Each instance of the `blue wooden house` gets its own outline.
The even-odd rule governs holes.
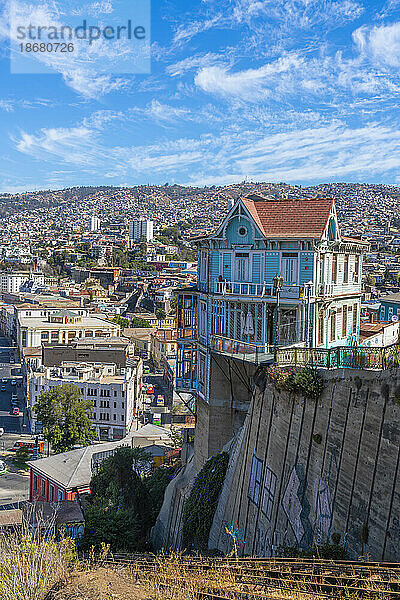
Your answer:
[[[258,363],[271,361],[278,349],[291,346],[325,348],[357,344],[360,315],[362,259],[366,246],[359,240],[341,236],[334,199],[328,198],[304,199],[270,199],[255,194],[237,200],[215,233],[196,240],[198,251],[198,268],[197,289],[182,290],[178,296],[178,332],[177,387],[202,393],[206,390],[210,352],[217,352]]]
[[[380,321],[388,321],[386,322],[396,321],[400,320],[400,293],[396,293],[388,295],[381,298],[379,316]]]

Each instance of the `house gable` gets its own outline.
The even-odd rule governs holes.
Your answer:
[[[226,238],[228,248],[240,245],[253,246],[255,240],[265,238],[252,214],[249,212],[242,199],[239,199],[232,208],[212,238]]]

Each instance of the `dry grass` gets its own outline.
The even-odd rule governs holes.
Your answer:
[[[151,560],[141,559],[129,564],[118,564],[108,555],[108,548],[104,546],[102,556],[92,556],[85,562],[78,564],[71,540],[57,542],[50,533],[43,532],[39,535],[26,527],[21,534],[4,534],[0,536],[0,600],[226,600],[318,600],[332,600],[338,598],[357,600],[386,600],[391,596],[382,577],[375,573],[356,582],[356,573],[348,572],[334,574],[328,563],[324,563],[323,569],[329,578],[329,583],[338,583],[338,589],[312,587],[313,576],[302,574],[297,567],[287,562],[277,563],[273,576],[268,580],[268,574],[271,569],[267,564],[247,563],[244,569],[240,561],[197,559],[191,560],[180,555],[158,556]],[[350,581],[349,586],[363,587],[363,593],[345,585]],[[400,583],[400,577],[395,573],[394,578]]]
[[[55,540],[50,529],[41,530],[40,534],[38,529],[31,530],[24,522],[21,532],[3,532],[0,536],[0,600],[42,600],[55,581],[59,581],[66,576],[72,560],[75,558],[75,546],[72,540],[66,539],[59,542]]]
[[[59,589],[54,589],[45,600],[148,600],[149,597],[142,585],[134,583],[124,570],[114,570],[101,567],[91,570],[81,571],[77,571],[71,575],[66,583]]]
[[[386,600],[390,597],[385,583],[374,576],[357,583],[355,587],[362,587],[363,591],[359,592],[338,583],[339,587],[333,591],[329,591],[310,586],[308,577],[284,577],[280,579],[271,580],[267,588],[261,584],[264,577],[262,572],[254,576],[245,576],[241,582],[241,577],[232,565],[222,562],[210,563],[207,569],[194,567],[189,561],[183,561],[179,555],[168,557],[156,558],[155,568],[150,571],[144,572],[138,567],[130,569],[130,576],[137,581],[141,582],[152,600],[206,600],[220,597],[232,600],[241,600],[245,597],[249,599],[278,600],[331,600],[338,597],[356,600],[360,598],[367,600]]]

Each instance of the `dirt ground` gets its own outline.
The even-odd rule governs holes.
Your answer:
[[[50,592],[45,600],[151,600],[150,596],[144,592],[142,587],[129,580],[122,572],[104,568],[98,568],[90,571],[74,573],[70,578],[61,588]]]

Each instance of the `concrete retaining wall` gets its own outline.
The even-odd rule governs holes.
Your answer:
[[[256,379],[257,389],[242,428],[236,435],[232,448],[230,462],[210,536],[209,546],[229,553],[232,545],[224,527],[237,527],[245,542],[241,552],[262,556],[273,555],[279,545],[307,547],[314,542],[323,543],[336,532],[354,559],[365,553],[375,560],[400,561],[400,486],[399,482],[400,406],[394,401],[400,394],[400,371],[367,372],[347,370],[323,372],[326,387],[319,401],[306,400],[300,396],[278,391],[261,376]],[[252,463],[255,477],[251,480]]]

